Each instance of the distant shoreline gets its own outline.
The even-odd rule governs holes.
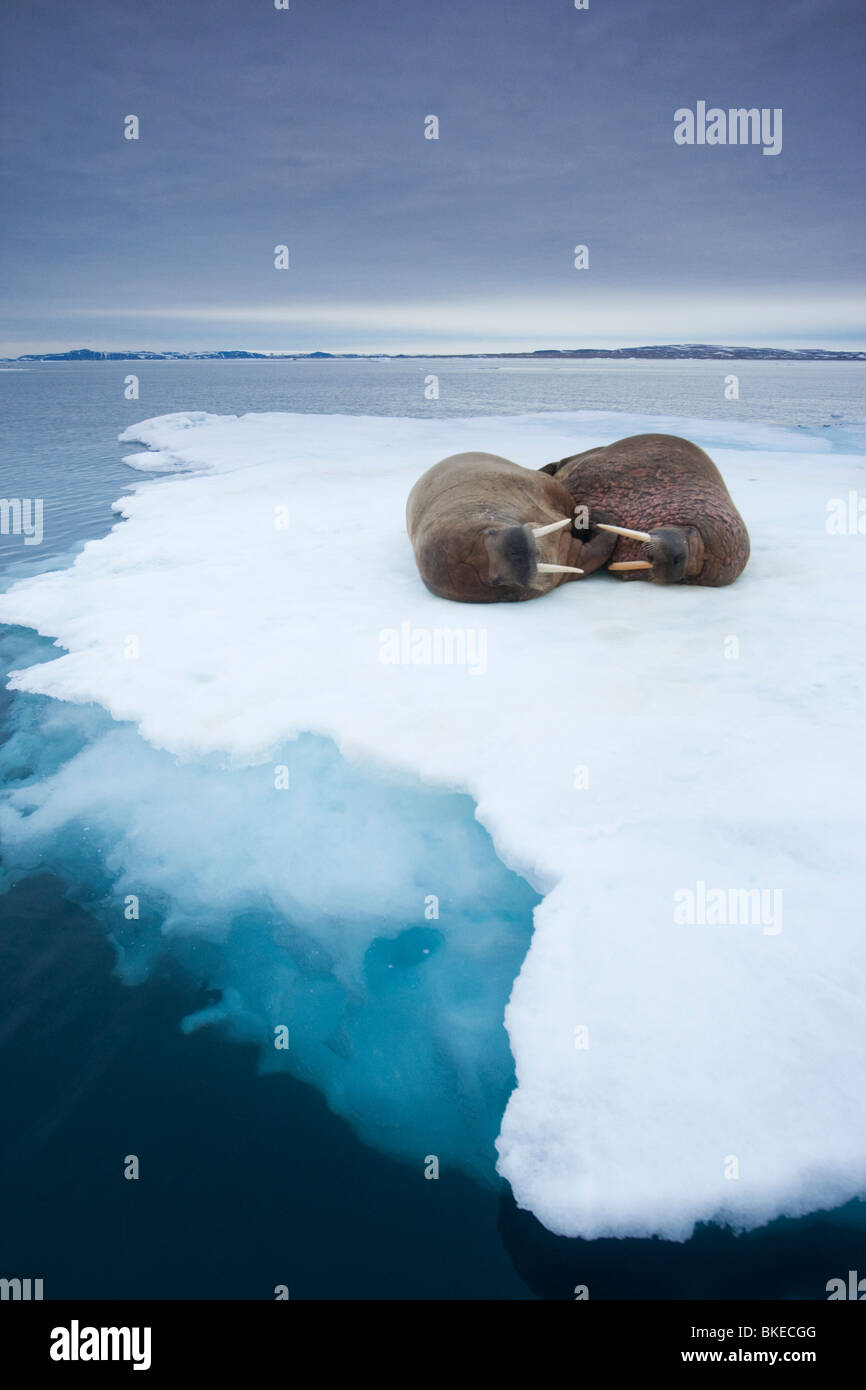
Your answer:
[[[781,349],[695,344],[680,344],[607,349],[547,349],[518,352],[411,353],[331,353],[319,351],[304,353],[276,353],[235,350],[188,352],[138,350],[98,351],[86,348],[59,353],[26,354],[15,358],[0,358],[0,364],[13,365],[39,362],[252,360],[261,361],[314,361],[487,360],[526,360],[530,361],[587,360],[704,360],[724,361],[747,360],[804,361],[866,361],[866,350]]]

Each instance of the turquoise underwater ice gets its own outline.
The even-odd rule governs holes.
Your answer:
[[[5,694],[5,740],[0,748],[0,770],[6,787],[0,812],[3,888],[32,872],[54,872],[70,894],[102,923],[116,951],[118,974],[130,987],[144,979],[167,952],[218,999],[178,1022],[186,1032],[213,1026],[259,1046],[262,1071],[284,1069],[322,1090],[331,1108],[350,1121],[365,1142],[415,1164],[430,1156],[496,1183],[494,1142],[514,1076],[502,1012],[528,946],[536,893],[500,863],[468,797],[375,778],[349,766],[327,739],[305,735],[275,752],[274,764],[233,770],[214,759],[183,763],[145,743],[131,726],[116,724],[98,707],[61,704],[35,695]],[[51,644],[16,632],[7,639],[15,663],[56,653]]]

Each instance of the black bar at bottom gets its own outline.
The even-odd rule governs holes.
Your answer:
[[[219,1375],[258,1373],[271,1362],[294,1378],[302,1369],[298,1358],[303,1352],[306,1382],[319,1370],[333,1377],[335,1362],[344,1358],[355,1374],[373,1374],[376,1379],[428,1379],[438,1363],[451,1378],[463,1360],[454,1338],[488,1379],[502,1356],[528,1355],[544,1378],[552,1371],[551,1354],[567,1355],[574,1367],[614,1373],[708,1366],[805,1366],[826,1376],[858,1364],[866,1331],[866,1310],[843,1302],[638,1301],[512,1302],[319,1302],[290,1299],[282,1302],[73,1302],[0,1302],[0,1375],[48,1372],[51,1377],[98,1376],[101,1369],[153,1379],[190,1372]],[[419,1358],[414,1368],[407,1359],[413,1347]]]

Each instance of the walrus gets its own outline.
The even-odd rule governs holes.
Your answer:
[[[414,484],[407,502],[407,526],[421,578],[434,595],[453,600],[474,603],[517,602],[534,598],[598,568],[611,556],[618,538],[586,527],[578,532],[573,525],[574,504],[569,490],[558,480],[541,471],[527,469],[499,456],[483,453],[461,453],[437,462]]]
[[[688,440],[673,435],[645,434],[633,436],[546,465],[543,471],[564,485],[577,505],[587,507],[598,529],[620,537],[609,569],[624,579],[644,579],[652,582],[721,586],[733,582],[743,570],[751,553],[748,532],[716,465],[704,451]]]

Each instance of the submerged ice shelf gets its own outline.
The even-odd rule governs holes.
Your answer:
[[[220,417],[192,413],[143,422],[125,435],[150,447],[129,462],[181,476],[142,481],[117,507],[125,519],[106,539],[88,543],[72,568],[20,583],[0,599],[0,618],[58,639],[67,653],[14,675],[14,689],[102,707],[141,731],[108,729],[44,786],[21,788],[4,816],[4,831],[22,850],[80,823],[95,788],[105,802],[104,855],[115,895],[141,875],[172,909],[161,933],[234,962],[223,1008],[257,1028],[284,984],[297,1009],[292,1045],[328,1032],[328,987],[355,991],[364,1021],[348,1042],[334,1022],[329,1051],[355,1056],[347,1114],[399,1132],[430,1099],[482,1087],[479,1115],[504,1083],[487,1015],[520,969],[505,1017],[518,1079],[501,1121],[498,1164],[520,1203],[560,1234],[687,1236],[697,1220],[718,1218],[742,1227],[840,1202],[866,1188],[864,949],[858,909],[866,757],[861,732],[863,539],[826,533],[826,502],[863,483],[863,462],[794,431],[632,417],[579,414],[443,421],[288,415]],[[457,449],[486,448],[531,466],[649,427],[688,434],[713,452],[753,533],[753,561],[730,590],[663,589],[596,576],[532,604],[474,607],[443,604],[421,587],[403,525],[405,494],[424,467]],[[503,926],[490,884],[473,919],[479,861],[457,816],[435,861],[442,894],[423,865],[431,806],[416,786],[469,793],[502,861],[545,895],[524,960],[526,899]],[[433,952],[442,943],[415,1003],[430,1047],[383,1081],[408,1014],[366,1007],[376,978],[387,993],[390,941]],[[283,919],[325,956],[324,981],[304,1010],[271,952]],[[364,782],[348,817],[329,822],[324,745],[301,734],[328,737]],[[171,819],[174,778],[198,780],[199,829]],[[712,894],[758,907],[742,923],[681,909]],[[475,661],[427,664],[440,630],[458,631]],[[403,897],[413,863],[413,893],[441,897],[438,922]],[[462,1162],[485,1130],[450,1132]],[[130,778],[148,789],[124,829]],[[177,824],[176,853],[159,844],[160,821]],[[335,827],[357,826],[358,844],[337,849]],[[373,783],[390,805],[366,824]],[[217,811],[241,783],[246,790],[234,817]],[[310,786],[299,785],[292,758],[309,759]],[[274,790],[274,765],[289,766],[289,790]],[[456,920],[444,905],[467,883]],[[267,819],[280,795],[287,819]],[[516,903],[511,875],[497,889]],[[397,809],[413,795],[426,810]]]
[[[281,749],[291,786],[277,791],[270,766],[227,769],[212,757],[179,763],[94,707],[59,705],[33,711],[33,697],[16,695],[5,726],[12,731],[0,748],[0,778],[18,786],[0,810],[5,885],[32,871],[53,872],[105,927],[117,951],[119,976],[132,985],[146,977],[161,954],[168,952],[220,998],[183,1021],[186,1032],[218,1021],[237,1038],[259,1045],[262,1070],[286,1070],[321,1089],[334,1111],[348,1119],[366,1142],[422,1167],[427,1154],[489,1182],[493,1175],[495,1137],[515,1074],[501,1013],[528,946],[537,894],[499,863],[467,797],[370,778],[347,765],[328,740],[306,735]],[[432,892],[438,897],[438,917],[424,912]],[[288,1049],[275,1046],[279,1030],[288,1028]]]

